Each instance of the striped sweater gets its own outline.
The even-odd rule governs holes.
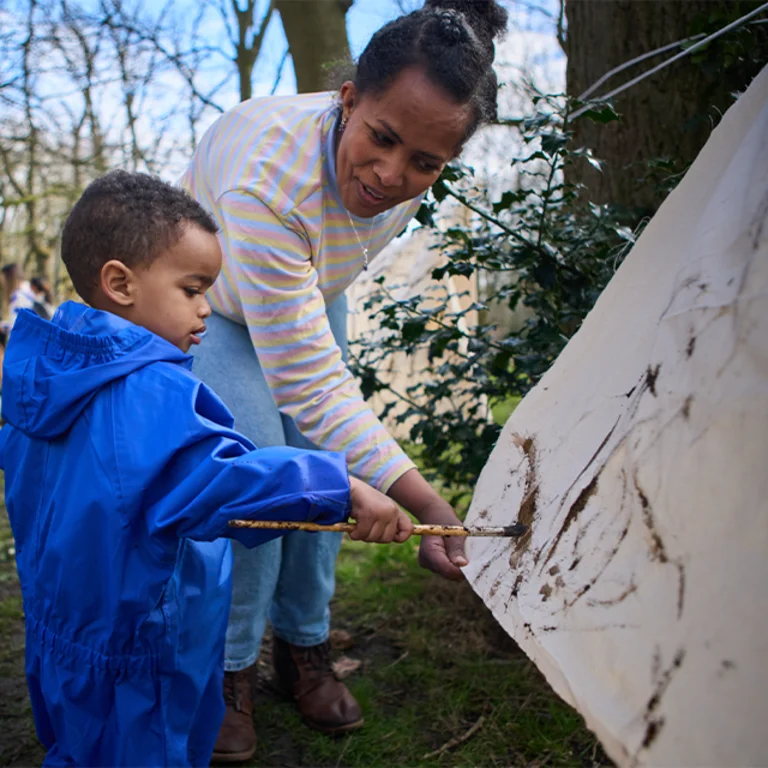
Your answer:
[[[419,208],[420,198],[402,204],[372,219],[351,218],[341,203],[336,185],[333,134],[338,114],[330,93],[252,99],[225,113],[205,134],[180,184],[214,215],[221,228],[220,240],[224,257],[221,275],[209,293],[215,312],[246,326],[278,409],[294,418],[302,433],[324,449],[345,452],[351,473],[384,492],[413,465],[361,397],[358,386],[344,364],[329,327],[324,308],[343,292],[363,268],[362,242],[372,258],[402,231]]]

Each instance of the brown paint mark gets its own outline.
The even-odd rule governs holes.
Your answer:
[[[513,585],[509,595],[505,603],[505,610],[508,610],[512,600],[517,598],[519,591],[521,585],[523,581],[523,574],[518,574]]]
[[[516,435],[513,440],[522,450],[528,461],[522,502],[518,511],[517,521],[527,526],[527,532],[516,541],[509,560],[511,567],[515,568],[530,545],[532,537],[532,525],[536,514],[538,493],[539,488],[536,476],[536,452],[534,440],[531,436],[523,439]]]
[[[660,675],[662,663],[661,654],[659,647],[657,646],[654,651],[651,668],[651,675],[652,679],[656,678]]]
[[[550,560],[557,548],[561,539],[565,534],[581,512],[585,508],[588,501],[597,491],[598,485],[598,477],[596,476],[580,493],[570,508],[544,562],[545,565]]]
[[[556,577],[555,585],[556,587],[561,589],[561,588],[565,587],[565,582],[561,576]]]
[[[538,485],[536,485],[525,495],[519,509],[517,521],[528,526],[530,534],[530,527],[535,515],[538,492]]]
[[[563,495],[563,502],[568,497],[572,490],[578,483],[586,472],[591,468],[596,459],[610,439],[616,428],[621,420],[621,415],[616,421],[595,451]],[[559,513],[562,508],[562,503],[558,512]]]
[[[488,516],[488,509],[483,509],[478,513],[478,517],[481,519],[486,519]]]
[[[668,563],[668,559],[663,541],[656,530],[651,507],[648,497],[639,485],[636,474],[634,480],[635,488],[640,499],[642,510],[643,519],[651,537],[651,558],[664,564]]]
[[[618,541],[611,551],[608,557],[603,564],[600,570],[591,580],[591,581],[579,590],[571,601],[566,603],[566,608],[569,608],[576,604],[599,580],[618,552],[628,533],[629,527],[628,522],[619,537]],[[570,569],[573,569],[573,564]]]
[[[656,691],[649,701],[648,708],[649,713],[655,710],[660,702],[662,696],[666,691],[670,684],[674,673],[682,666],[686,653],[682,648],[677,651],[669,668],[662,673],[659,680]]]
[[[512,596],[517,597],[518,593],[519,593],[519,589],[524,579],[522,574],[518,574],[513,585],[511,593]]]
[[[642,517],[651,538],[650,553],[652,559],[664,564],[670,563],[676,567],[678,574],[677,618],[681,618],[683,612],[686,587],[686,575],[683,563],[679,560],[670,560],[662,539],[656,528],[652,510],[648,497],[640,486],[636,474],[633,481],[640,500],[642,509]]]
[[[569,568],[569,571],[573,571],[579,564],[582,558],[578,557],[574,559],[574,560]]]
[[[664,717],[654,717],[654,712],[658,709],[663,697],[670,685],[675,673],[681,667],[686,654],[683,649],[678,649],[669,668],[659,675],[660,659],[657,650],[654,656],[653,671],[654,677],[659,677],[656,687],[646,706],[644,717],[646,724],[646,729],[640,749],[648,749],[656,740],[665,722]]]
[[[691,358],[694,352],[696,343],[696,337],[693,335],[691,335],[686,350],[686,354],[687,358]]]
[[[554,565],[549,569],[548,573],[553,576],[557,575],[560,571],[560,569],[558,565]]]
[[[637,591],[637,585],[632,581],[629,586],[618,595],[617,597],[605,600],[593,600],[589,601],[589,606],[605,606],[609,607],[617,605],[622,602],[633,593]]]
[[[693,402],[693,396],[689,395],[685,400],[681,410],[681,412],[685,420],[690,420],[690,414],[691,406]]]
[[[569,515],[572,521],[576,518],[585,507],[589,499],[596,493],[598,486],[598,479],[596,476],[580,493],[576,500],[569,511]]]
[[[650,698],[646,707],[646,716],[651,715],[658,707],[664,694],[670,685],[675,672],[681,667],[685,656],[685,651],[682,649],[678,649],[669,668],[660,675],[654,694]]]
[[[549,597],[551,596],[552,592],[552,588],[549,584],[545,584],[540,588],[539,594],[543,595],[542,602],[546,602]]]
[[[736,664],[732,661],[727,659],[723,659],[721,663],[720,667],[718,671],[718,677],[721,677],[733,670],[736,669]]]
[[[661,366],[661,364],[657,364],[654,369],[649,365],[646,372],[645,382],[649,390],[654,397],[657,397],[656,384]]]
[[[686,578],[684,566],[681,562],[677,561],[675,564],[678,571],[678,591],[677,616],[679,620],[682,616],[684,606],[686,583]]]
[[[768,216],[768,193],[766,193],[758,207],[754,221],[751,223],[750,228],[752,236],[752,242],[753,250],[758,250]]]
[[[700,279],[700,275],[693,275],[686,278],[681,285],[681,289],[689,288],[696,283]]]
[[[608,442],[620,420],[620,417],[619,417],[598,447],[597,450],[593,453],[585,467],[585,469],[591,466],[592,464]],[[582,472],[576,480],[580,479]]]
[[[474,580],[475,583],[477,583],[490,567],[498,561],[500,557],[506,553],[506,549],[499,549],[490,557],[486,563],[484,563]]]
[[[648,749],[655,741],[658,737],[665,723],[665,718],[658,718],[648,721],[647,726],[642,743],[641,748]]]

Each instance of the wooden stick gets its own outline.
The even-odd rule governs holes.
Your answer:
[[[460,526],[423,525],[414,525],[413,535],[457,536],[519,537],[527,533],[527,526],[517,523],[509,526],[480,528]],[[323,532],[327,531],[346,532],[351,532],[355,530],[355,525],[350,523],[340,523],[329,525],[321,525],[309,522],[297,522],[250,520],[233,520],[229,522],[230,527],[289,531],[308,531]]]
[[[480,718],[461,736],[453,738],[444,744],[438,749],[421,756],[421,760],[424,760],[436,757],[456,747],[470,739],[482,726],[484,722],[484,716],[480,716]]]

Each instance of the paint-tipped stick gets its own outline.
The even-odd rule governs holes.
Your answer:
[[[497,527],[474,527],[430,525],[414,525],[413,535],[457,536],[510,537],[514,538],[523,536],[528,530],[527,526],[518,523],[509,526]],[[275,521],[233,520],[228,524],[232,527],[292,531],[296,530],[321,532],[325,531],[348,532],[354,531],[356,525],[348,523],[341,523],[329,525],[320,525],[308,522],[281,522]]]

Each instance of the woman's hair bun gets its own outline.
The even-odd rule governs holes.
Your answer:
[[[464,20],[460,14],[455,11],[447,9],[437,13],[438,27],[441,36],[446,43],[450,45],[460,44],[469,41],[469,33]]]
[[[508,15],[507,11],[494,0],[426,0],[425,7],[434,9],[435,11],[456,12],[462,14],[475,33],[487,44],[492,43],[494,39],[506,30]]]
[[[480,125],[496,118],[498,82],[492,65],[495,57],[494,39],[506,30],[508,14],[495,0],[427,0],[423,7],[392,20],[374,34],[360,56],[354,81],[359,97],[369,93],[383,93],[406,69],[422,69],[431,82],[438,86],[458,104],[470,106],[470,116],[463,141],[468,139]]]

